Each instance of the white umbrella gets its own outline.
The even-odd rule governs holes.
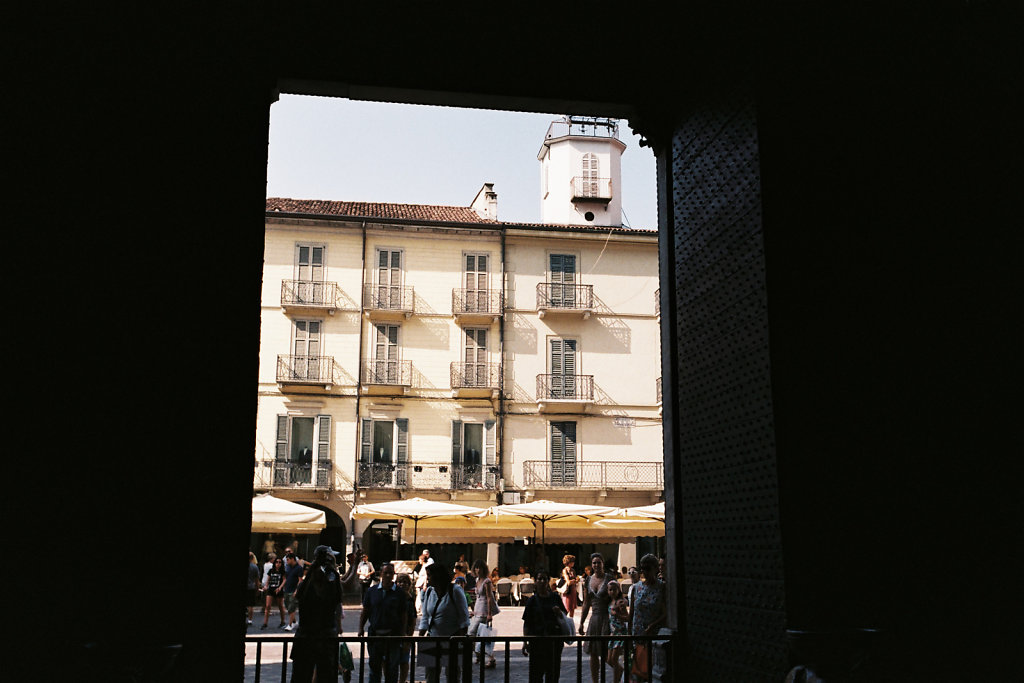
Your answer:
[[[318,532],[326,527],[326,512],[273,496],[269,493],[253,496],[252,501],[252,518],[251,531],[258,533],[273,533],[278,532],[309,533]]]
[[[655,519],[664,521],[666,513],[666,503],[663,501],[658,503],[646,506],[621,508],[618,515],[625,518],[638,518]]]
[[[360,505],[353,507],[350,517],[354,519],[364,519],[387,518],[405,519],[414,521],[414,545],[417,541],[418,524],[420,520],[442,518],[456,518],[461,517],[466,519],[486,513],[485,509],[439,501],[433,501],[421,498],[410,499]]]
[[[578,523],[581,529],[587,528],[590,523],[600,517],[610,515],[617,511],[615,507],[589,505],[570,503],[563,503],[547,500],[537,500],[529,503],[495,506],[488,509],[488,516],[499,522],[503,518],[517,518],[528,520],[532,523],[540,522],[542,535],[541,544],[545,543],[545,527],[548,522],[565,522],[568,527]]]

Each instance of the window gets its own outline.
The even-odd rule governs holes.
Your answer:
[[[375,324],[374,329],[374,344],[373,359],[371,363],[371,373],[370,382],[378,384],[399,384],[401,379],[399,352],[399,326],[391,324]]]
[[[375,272],[377,285],[377,308],[392,310],[401,309],[403,300],[402,293],[402,254],[401,250],[385,249],[377,249],[377,268]]]
[[[330,445],[331,433],[331,415],[320,415],[313,417],[278,415],[275,459],[274,486],[310,486],[325,487],[329,486],[329,474],[331,467]]]
[[[489,305],[490,301],[489,294],[488,262],[489,254],[464,254],[464,260],[466,299],[465,307],[466,312],[490,312]]]
[[[549,342],[550,394],[549,398],[558,399],[574,398],[578,395],[577,376],[577,340],[569,338],[550,338]]]
[[[299,380],[317,380],[321,378],[321,328],[322,322],[318,320],[295,320],[293,328],[293,356],[291,366],[292,379]]]
[[[489,378],[487,364],[487,329],[481,328],[467,328],[465,332],[463,387],[487,387]]]
[[[576,486],[576,469],[577,453],[576,422],[570,421],[566,422],[551,422],[550,456],[551,460],[551,486]]]
[[[363,419],[361,427],[361,442],[359,466],[359,485],[364,487],[383,486],[405,486],[408,478],[408,418],[398,418],[393,420]]]
[[[493,488],[496,482],[495,461],[495,420],[488,420],[481,422],[466,422],[455,419],[452,423],[452,488]]]
[[[314,304],[325,304],[324,277],[324,247],[319,245],[297,244],[295,255],[295,303]]]
[[[587,197],[599,197],[599,162],[597,156],[592,153],[585,153],[582,158],[582,196]]]
[[[576,256],[572,254],[549,254],[551,291],[550,298],[552,306],[571,308],[575,307],[576,293],[575,287],[576,277]]]

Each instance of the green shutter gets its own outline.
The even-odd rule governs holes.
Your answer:
[[[370,463],[373,437],[373,421],[369,419],[362,419],[362,425],[360,459],[360,463]]]
[[[279,461],[283,461],[288,459],[288,419],[287,415],[279,415],[277,418],[277,434],[275,459]]]
[[[452,465],[459,465],[462,461],[462,448],[461,444],[462,432],[462,420],[452,420]]]
[[[406,463],[408,460],[408,418],[399,418],[395,421],[397,429],[397,463]]]
[[[317,460],[315,473],[316,477],[315,481],[316,485],[323,487],[329,485],[329,474],[332,466],[330,451],[331,427],[331,415],[318,415],[317,419],[318,423],[318,437],[316,447]]]
[[[396,485],[403,488],[407,486],[408,482],[408,419],[404,418],[398,418],[395,422],[397,429],[397,472]]]
[[[486,456],[485,461],[486,465],[494,465],[496,461],[495,451],[496,441],[496,431],[495,427],[496,423],[494,420],[488,420],[484,422],[485,430],[485,450]]]
[[[331,421],[331,415],[318,415],[318,430],[317,459],[323,461],[330,461],[330,455]]]

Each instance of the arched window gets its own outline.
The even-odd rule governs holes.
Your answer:
[[[585,153],[582,158],[583,196],[590,197],[595,197],[599,196],[599,164],[597,156],[592,153]]]

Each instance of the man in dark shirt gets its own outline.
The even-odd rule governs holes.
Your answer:
[[[385,563],[380,570],[380,583],[365,592],[359,624],[359,636],[364,636],[365,625],[369,622],[369,636],[404,636],[407,632],[407,612],[406,608],[407,594],[394,583],[395,573],[393,564]],[[386,683],[397,683],[400,660],[400,641],[381,640],[377,641],[372,640],[368,642],[370,675],[369,683],[380,683],[382,666],[385,667],[384,677]]]
[[[289,616],[289,623],[284,629],[291,632],[295,627],[298,604],[295,593],[300,579],[303,573],[303,568],[294,553],[288,553],[286,557],[285,577],[282,592],[284,599],[285,608]]]

